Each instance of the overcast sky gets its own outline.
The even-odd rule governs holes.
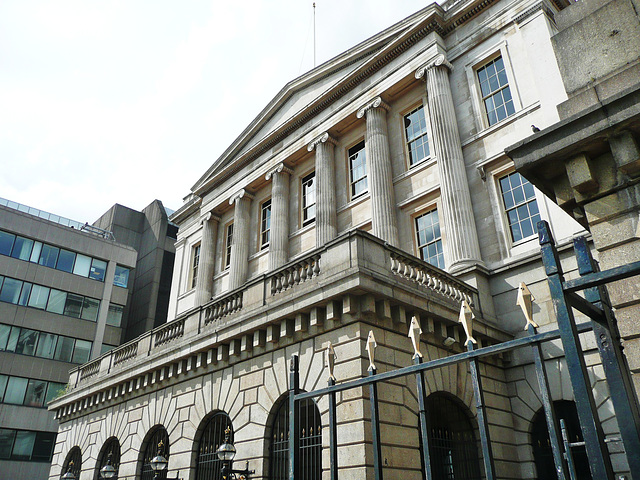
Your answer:
[[[168,208],[177,209],[193,184],[287,82],[313,68],[313,2],[305,0],[200,1],[196,0],[55,1],[1,0],[0,13],[0,196],[82,222],[92,222],[116,202],[140,210],[158,197]],[[429,0],[316,0],[317,64],[325,61],[429,4]]]

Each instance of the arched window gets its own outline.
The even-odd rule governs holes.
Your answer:
[[[300,451],[300,480],[320,480],[322,473],[322,463],[321,459],[322,449],[321,419],[319,411],[313,399],[305,399],[297,403],[299,414],[300,423],[299,427],[300,441],[299,447]],[[289,425],[289,400],[287,395],[279,404],[273,417],[270,433],[270,480],[287,480],[289,463],[288,447]]]
[[[94,477],[95,480],[101,480],[100,471],[110,460],[110,464],[114,467],[116,474],[113,478],[113,480],[117,480],[120,463],[121,450],[119,442],[116,437],[110,437],[104,444],[99,454]]]
[[[219,447],[225,441],[225,429],[230,428],[230,442],[233,443],[233,428],[230,417],[224,412],[215,412],[209,419],[205,419],[206,424],[203,429],[198,445],[196,467],[196,480],[218,480],[221,478],[220,471],[222,467],[222,463],[217,456],[217,451]]]
[[[478,448],[473,426],[470,419],[471,415],[467,408],[453,397],[444,393],[434,393],[427,398],[426,406],[429,420],[429,433],[428,437],[433,477],[442,480],[480,480],[481,478]]]
[[[141,470],[140,480],[154,480],[155,473],[150,464],[151,460],[158,454],[159,448],[159,444],[161,444],[160,450],[163,457],[168,461],[170,454],[170,446],[168,434],[164,427],[158,426],[149,432],[143,446],[143,454],[140,459],[141,465]],[[168,467],[158,473],[158,480],[166,480],[167,477]]]
[[[532,421],[531,435],[534,459],[538,479],[553,480],[558,478],[556,472],[544,410],[540,409],[535,415]],[[571,401],[562,400],[553,402],[553,407],[557,420],[564,419],[570,442],[581,442],[583,439],[575,403]],[[586,480],[591,480],[588,458],[584,446],[571,448],[571,452],[576,470],[577,477]]]
[[[77,478],[79,478],[82,467],[82,455],[81,450],[78,446],[74,446],[69,452],[66,457],[63,466],[62,470],[61,475],[64,475],[67,471],[71,471],[75,476]]]

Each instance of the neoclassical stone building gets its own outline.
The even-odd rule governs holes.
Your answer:
[[[516,302],[517,286],[525,281],[535,298],[533,316],[542,331],[556,328],[535,230],[538,219],[550,222],[569,276],[576,275],[569,245],[582,228],[515,171],[503,148],[558,120],[556,106],[566,98],[550,40],[555,30],[554,15],[568,4],[563,0],[460,0],[431,5],[287,84],[193,187],[184,204],[171,218],[179,227],[168,323],[72,372],[69,392],[49,405],[61,423],[50,476],[56,479],[70,468],[83,480],[96,479],[110,452],[120,478],[150,478],[149,463],[161,439],[170,476],[194,480],[219,478],[214,452],[229,426],[241,461],[247,460],[256,478],[286,478],[289,358],[296,353],[300,366],[300,388],[309,392],[327,385],[327,345],[335,347],[335,375],[338,383],[367,376],[369,331],[375,335],[378,373],[410,365],[414,350],[407,332],[414,316],[422,328],[420,347],[427,361],[461,352],[466,338],[457,318],[462,300],[470,302],[476,317],[473,333],[481,348],[521,336],[526,321]],[[480,364],[497,479],[549,478],[543,414],[530,350],[483,358]],[[443,478],[482,478],[476,404],[467,364],[457,364],[425,373],[435,470]],[[382,452],[385,478],[422,479],[415,380],[409,377],[379,385]],[[360,388],[339,393],[337,406],[339,474],[361,479],[370,478],[373,452],[367,390]],[[303,478],[329,478],[328,400],[321,397],[303,404],[301,440]],[[561,345],[551,342],[544,349],[552,398],[560,415],[570,423],[576,412]],[[584,334],[583,347],[605,434],[614,435],[618,429],[592,336]],[[609,446],[615,472],[626,473],[625,458],[614,441]]]

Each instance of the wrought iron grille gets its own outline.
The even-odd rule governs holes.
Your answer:
[[[113,480],[118,480],[118,472],[120,463],[121,451],[119,442],[116,437],[110,437],[105,443],[102,448],[100,455],[96,464],[96,471],[94,476],[95,480],[101,480],[100,471],[107,463],[109,459],[109,455],[111,455],[111,464],[116,471],[116,475],[113,478]]]
[[[320,480],[322,472],[321,454],[322,450],[322,429],[320,415],[315,403],[311,398],[297,402],[299,425],[300,442],[299,446],[300,476],[301,480]],[[289,403],[288,398],[283,399],[275,415],[271,432],[270,467],[270,480],[288,480],[289,456],[288,450],[289,442]]]
[[[198,454],[196,466],[196,480],[220,480],[222,464],[217,455],[217,451],[219,447],[225,440],[225,431],[228,426],[230,430],[230,442],[233,443],[233,428],[231,420],[227,414],[223,412],[217,412],[209,418],[205,426],[198,445]]]
[[[140,480],[154,480],[155,473],[150,464],[151,460],[158,454],[158,445],[161,441],[163,445],[161,453],[165,459],[169,460],[170,452],[169,436],[164,427],[159,427],[152,431],[146,443],[146,445],[142,459],[141,475]],[[166,480],[168,469],[164,469],[158,473],[157,480]]]
[[[62,472],[63,474],[70,470],[74,474],[76,478],[79,478],[82,467],[82,455],[81,450],[78,446],[74,446],[68,453],[63,466]]]
[[[444,394],[437,393],[429,396],[426,403],[429,414],[429,444],[432,469],[434,478],[446,480],[480,480],[481,478],[477,443],[472,425],[466,410]]]
[[[538,480],[553,480],[558,478],[554,462],[550,439],[543,409],[539,409],[532,421],[531,437],[533,452]],[[569,435],[569,441],[574,442],[583,442],[583,437],[581,431],[575,402],[564,400],[560,401],[554,401],[552,405],[558,420],[564,419]],[[574,446],[571,450],[576,470],[577,477],[582,480],[592,480],[588,465],[588,459],[585,446]]]

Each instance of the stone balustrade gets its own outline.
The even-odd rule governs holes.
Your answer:
[[[80,371],[79,376],[80,380],[83,381],[95,376],[100,372],[101,362],[100,358],[85,364],[80,367]]]
[[[204,313],[204,319],[205,325],[215,322],[228,315],[239,311],[242,309],[243,291],[235,291],[205,306]]]
[[[181,337],[184,335],[185,319],[186,318],[182,318],[175,321],[170,322],[159,328],[154,331],[154,346],[157,347],[164,344]]]
[[[280,270],[273,274],[270,281],[271,285],[271,295],[275,295],[295,286],[312,279],[320,274],[320,255],[316,254],[295,262],[286,268]]]
[[[124,363],[133,358],[137,356],[139,342],[135,339],[134,341],[126,344],[120,348],[114,350],[113,357],[113,365],[114,367]]]

